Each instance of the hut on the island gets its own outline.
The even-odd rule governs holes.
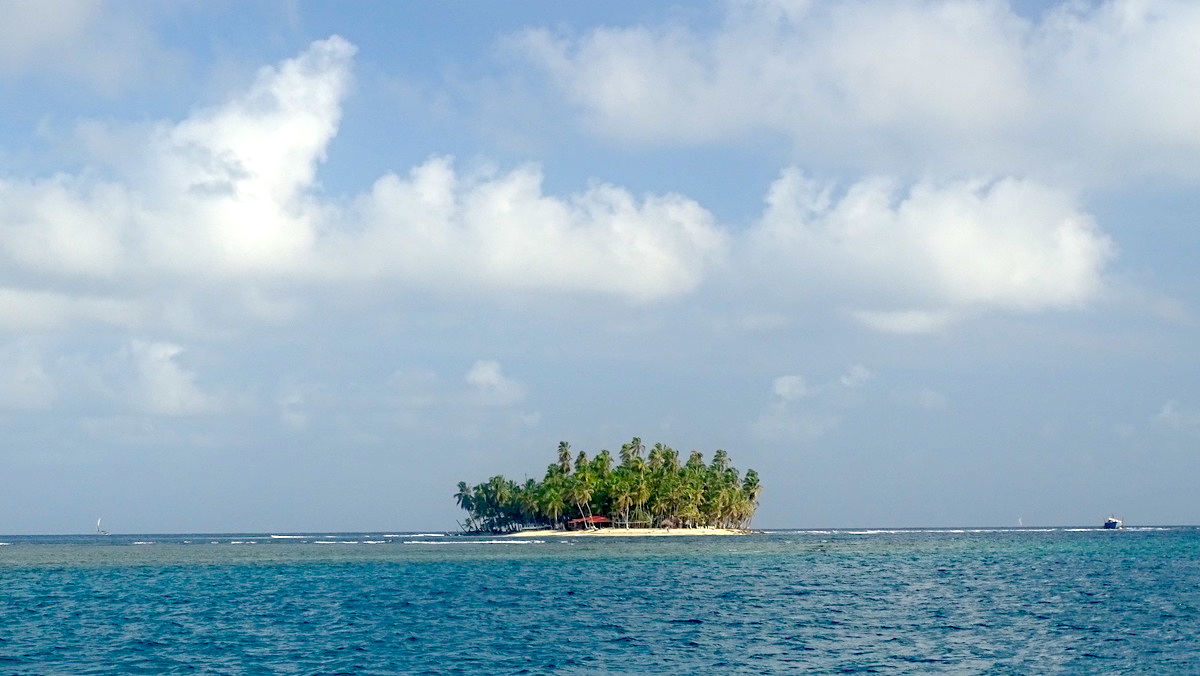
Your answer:
[[[608,517],[597,515],[592,515],[570,520],[566,524],[567,530],[589,530],[593,529],[611,527],[612,523]]]

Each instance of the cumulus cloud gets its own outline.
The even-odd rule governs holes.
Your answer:
[[[1113,0],[1095,3],[1066,2],[1032,20],[1021,17],[1007,3],[941,0],[895,3],[819,3],[761,0],[725,3],[724,21],[711,31],[680,26],[597,28],[576,36],[533,30],[514,40],[523,54],[583,111],[593,126],[615,136],[641,141],[716,142],[762,132],[783,135],[807,161],[878,171],[903,166],[1009,173],[1054,163],[1085,173],[1099,171],[1111,178],[1127,176],[1131,168],[1200,177],[1188,160],[1200,147],[1200,132],[1192,121],[1200,116],[1200,61],[1193,46],[1200,38],[1200,5],[1174,0]]]
[[[317,172],[340,123],[342,102],[350,88],[354,46],[335,35],[276,65],[263,68],[246,91],[179,121],[127,129],[85,124],[82,132],[106,168],[34,179],[0,179],[0,309],[0,326],[10,330],[44,329],[79,322],[102,322],[139,330],[155,324],[186,332],[204,324],[205,311],[280,323],[301,315],[307,291],[315,284],[475,294],[605,294],[633,302],[661,301],[697,290],[712,271],[731,263],[734,278],[759,280],[774,298],[789,291],[838,299],[847,313],[869,327],[892,332],[929,332],[976,312],[997,309],[1028,311],[1073,307],[1096,296],[1112,246],[1067,193],[1030,180],[919,182],[904,190],[884,179],[865,179],[840,194],[788,168],[770,188],[762,221],[748,235],[720,227],[700,203],[675,193],[640,195],[601,181],[566,197],[546,194],[540,169],[531,164],[506,171],[460,172],[448,157],[433,157],[403,175],[388,173],[348,203],[329,203],[316,192]],[[945,21],[977,22],[979,10],[960,8]]]
[[[853,365],[845,374],[840,377],[839,381],[844,387],[851,388],[856,388],[862,386],[873,378],[873,374],[867,367],[860,365]]]
[[[0,304],[16,309],[2,320],[15,329],[61,325],[75,319],[132,325],[180,318],[177,300],[221,291],[222,302],[253,318],[286,319],[300,311],[288,297],[312,284],[365,284],[425,290],[596,292],[642,302],[685,293],[698,286],[708,268],[722,262],[730,239],[697,202],[675,194],[635,196],[620,187],[599,182],[567,198],[544,194],[540,169],[527,165],[509,171],[460,175],[449,158],[433,158],[402,176],[388,173],[347,206],[324,201],[314,191],[318,169],[340,123],[342,102],[350,87],[354,46],[337,36],[316,42],[298,56],[261,69],[248,89],[220,105],[197,110],[184,120],[123,129],[96,123],[81,125],[81,139],[96,154],[98,166],[83,172],[31,179],[0,178]],[[99,297],[79,297],[80,286],[105,291]]]
[[[471,386],[474,399],[478,402],[488,406],[507,407],[515,405],[524,401],[526,396],[526,389],[523,384],[504,375],[498,362],[481,360],[473,364],[465,377],[466,382]]]
[[[351,58],[356,48],[338,36],[314,43],[306,52],[275,67],[262,68],[250,90],[221,106],[197,112],[177,125],[157,127],[148,138],[144,160],[130,177],[139,192],[138,214],[133,214],[146,262],[161,271],[201,276],[214,271],[230,274],[289,274],[308,266],[317,234],[316,206],[307,192],[314,182],[317,167],[339,126],[342,101],[349,87]]]
[[[197,415],[217,412],[223,408],[223,403],[219,397],[205,392],[196,384],[196,375],[179,364],[175,359],[184,351],[181,346],[166,342],[147,342],[135,340],[129,345],[128,356],[134,369],[134,378],[130,395],[134,406],[142,412],[154,415],[171,416]]]
[[[813,394],[803,376],[797,375],[787,375],[778,377],[773,381],[772,390],[775,397],[784,402],[791,402]]]
[[[365,228],[362,239],[349,242],[343,260],[356,262],[357,273],[396,278],[425,287],[455,288],[484,286],[518,290],[598,291],[644,301],[683,293],[697,286],[707,268],[723,259],[729,238],[715,226],[711,214],[694,201],[677,195],[648,195],[640,200],[619,187],[601,183],[563,200],[543,194],[541,170],[529,165],[498,176],[460,177],[448,158],[434,158],[413,169],[406,178],[386,175],[358,202],[356,210]]]
[[[853,185],[839,197],[834,194],[834,186],[814,181],[790,168],[771,186],[763,219],[747,241],[748,269],[771,275],[770,283],[793,287],[796,293],[812,294],[817,289],[846,300],[850,314],[873,329],[897,332],[926,332],[942,328],[961,316],[987,309],[1030,311],[1076,307],[1096,297],[1103,287],[1102,270],[1114,254],[1114,246],[1068,193],[1025,180],[961,181],[939,184],[924,180],[900,194],[894,182],[871,178]]]
[[[108,148],[113,169],[29,180],[0,180],[0,260],[6,267],[0,282],[0,301],[21,311],[5,320],[17,328],[37,328],[83,318],[133,326],[169,311],[161,294],[191,295],[190,291],[282,278],[293,280],[312,265],[318,224],[314,212],[321,210],[307,194],[326,146],[336,131],[354,47],[337,37],[316,43],[302,55],[261,71],[248,91],[223,105],[198,111],[178,124],[160,123],[138,133],[89,128],[92,139],[111,134],[123,137]],[[255,293],[223,294],[244,299],[248,315],[262,309]],[[80,287],[111,290],[107,296],[86,297],[74,290]]]

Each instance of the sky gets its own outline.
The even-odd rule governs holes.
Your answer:
[[[456,530],[461,515],[452,498],[457,481],[540,478],[562,440],[590,454],[639,438],[686,452],[725,449],[738,469],[756,468],[764,483],[757,528],[1097,525],[1111,512],[1131,524],[1200,524],[1200,223],[1200,3],[1165,0],[1031,2],[934,0],[842,1],[393,3],[0,1],[0,534],[90,532],[99,517],[112,533]]]

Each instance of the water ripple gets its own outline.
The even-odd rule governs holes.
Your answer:
[[[381,535],[265,537],[263,547],[228,546],[251,537],[152,538],[156,545],[41,544],[17,541],[0,552],[0,673],[510,674],[1041,673],[1187,673],[1200,661],[1200,530],[1172,529],[1111,534],[1068,530],[996,531],[946,529],[941,531],[787,532],[726,539],[579,541],[573,546],[498,546],[486,539],[430,538],[456,546],[404,547],[405,535],[377,545]]]

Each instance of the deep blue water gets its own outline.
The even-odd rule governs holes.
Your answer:
[[[1113,531],[1077,529],[845,531],[786,531],[737,537],[708,537],[527,540],[370,534],[278,538],[262,535],[0,537],[0,604],[0,674],[781,674],[785,673],[1200,674],[1200,529],[1189,527]]]

